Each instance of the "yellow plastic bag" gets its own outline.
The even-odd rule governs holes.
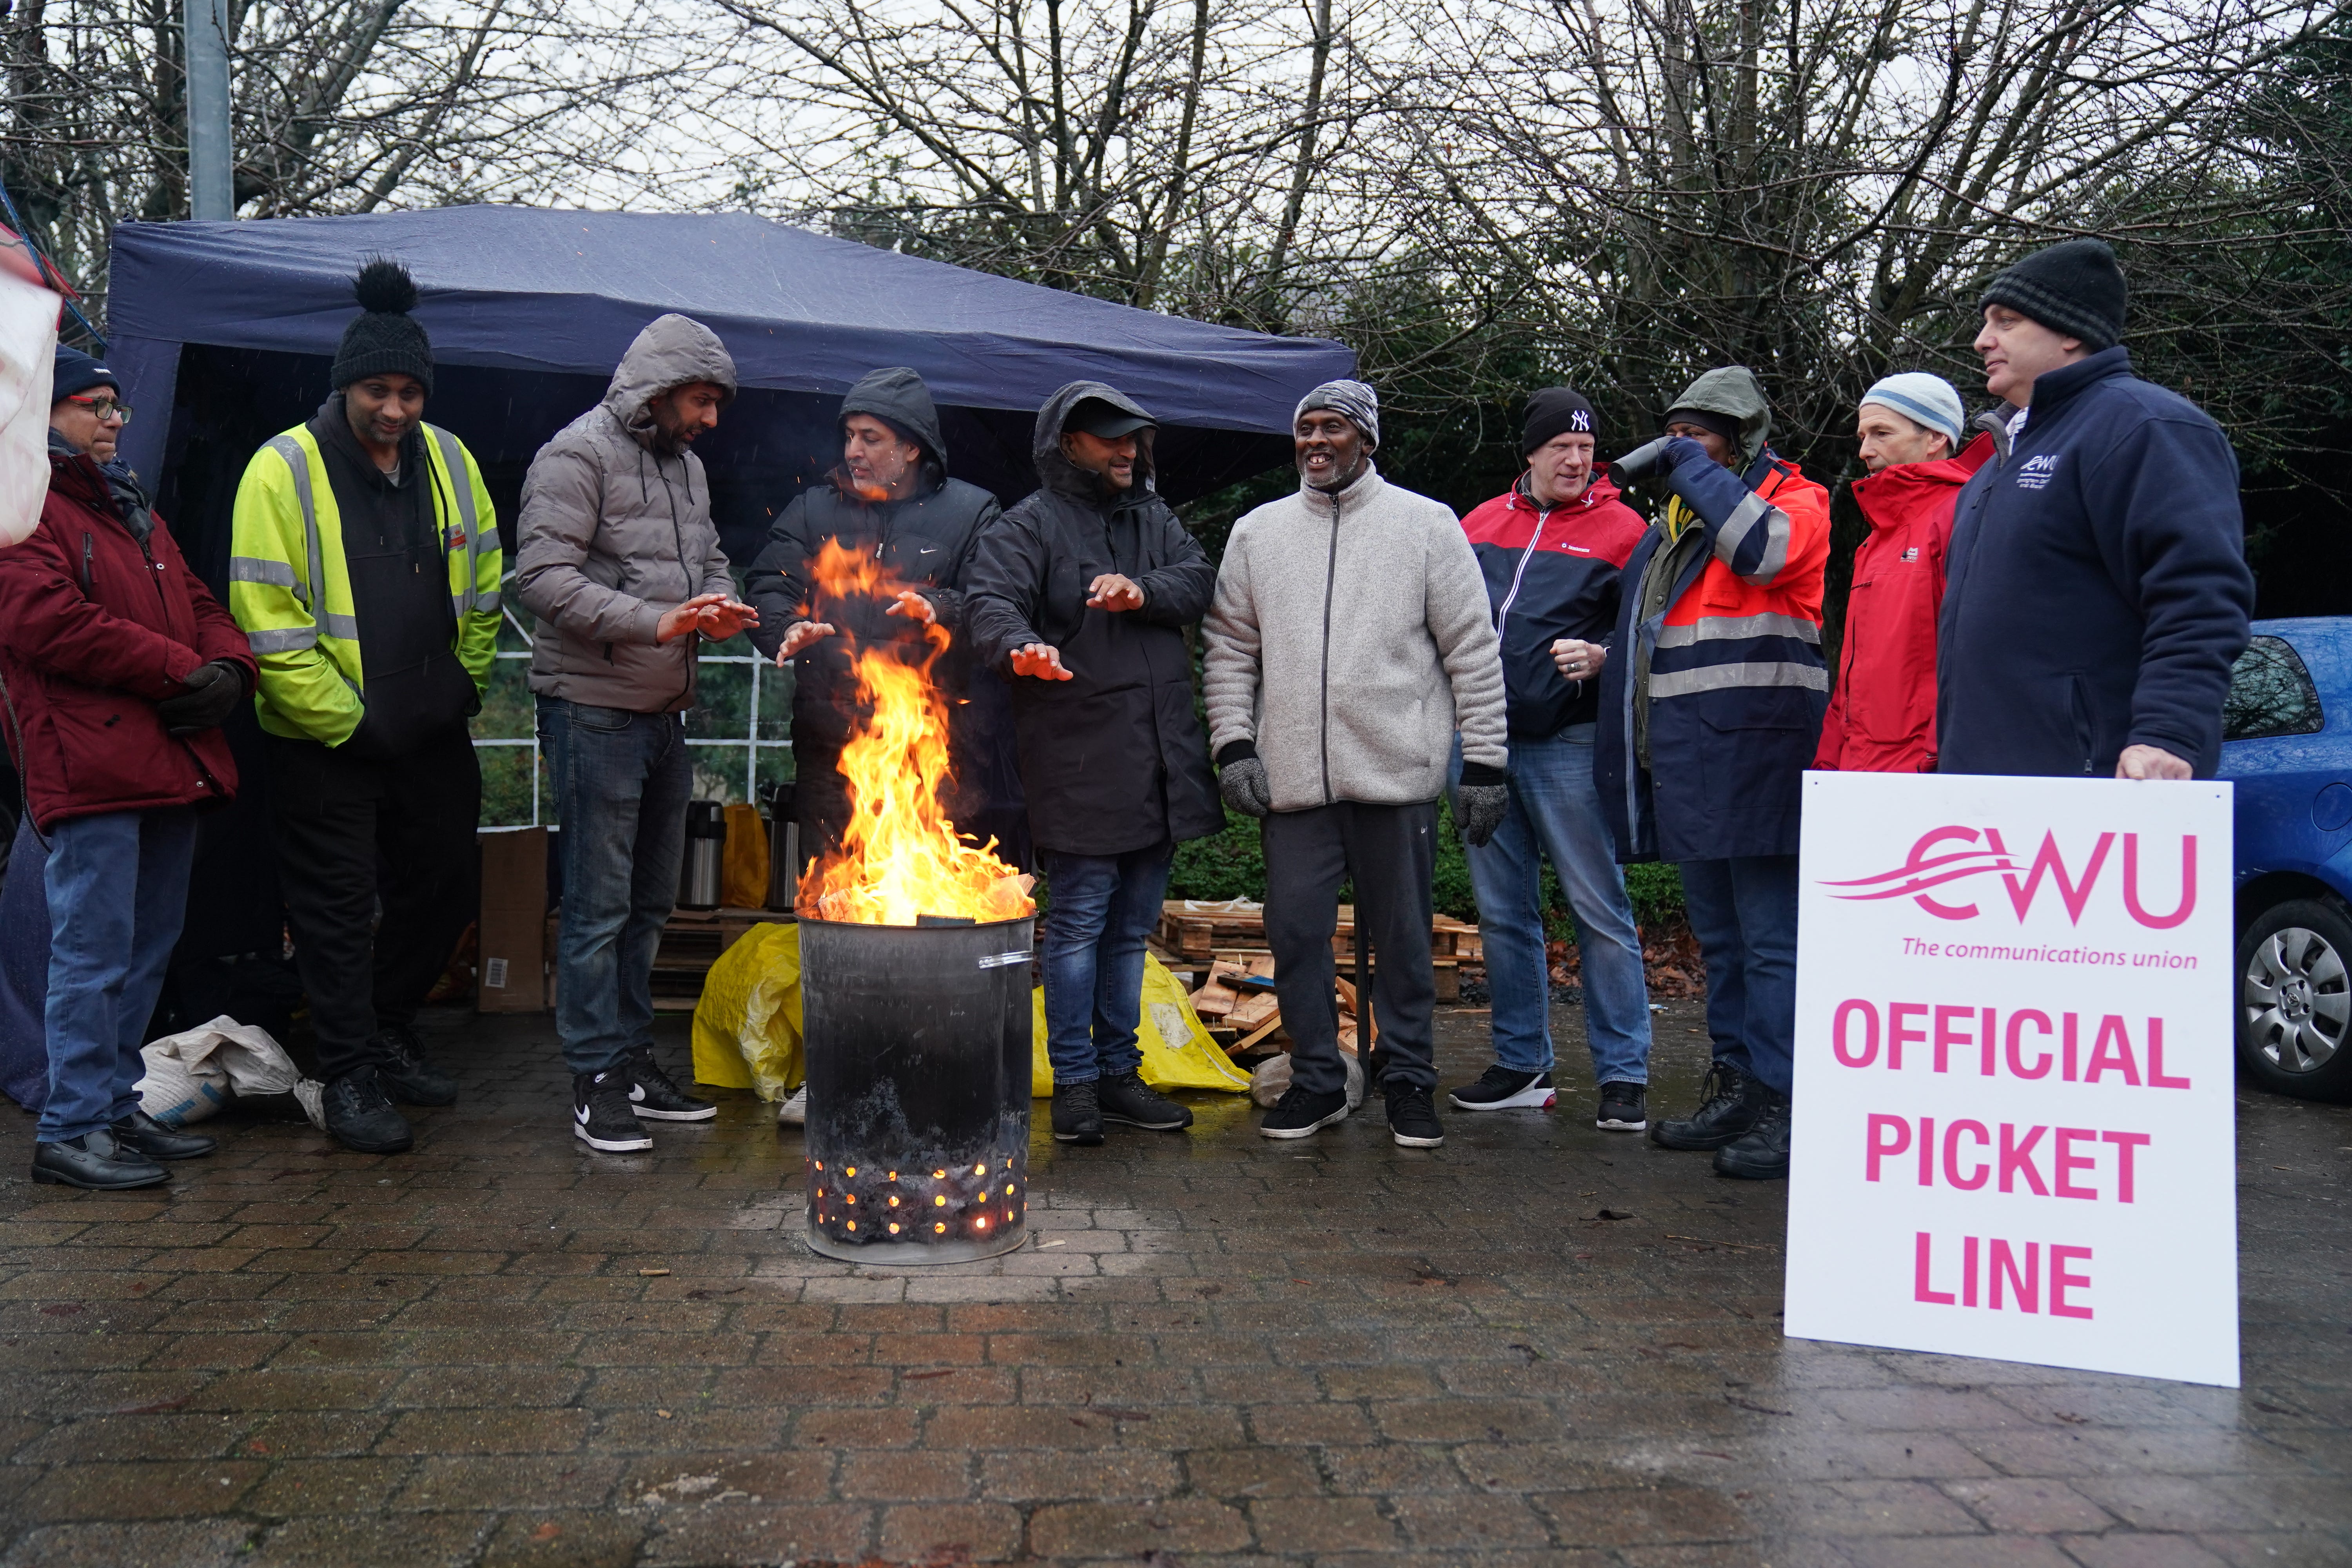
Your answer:
[[[803,1016],[798,925],[788,923],[758,924],[723,952],[709,973],[693,1019],[691,1053],[698,1082],[724,1087],[754,1089],[762,1100],[775,1102],[787,1097],[803,1080]]]
[[[770,865],[766,830],[756,807],[750,805],[730,805],[724,807],[725,837],[722,853],[721,904],[729,907],[757,910],[765,906],[769,885]]]
[[[1142,1060],[1139,1073],[1146,1084],[1157,1089],[1194,1089],[1248,1093],[1251,1077],[1236,1068],[1210,1037],[1192,1006],[1188,994],[1155,956],[1147,954],[1138,1034]],[[1033,993],[1033,1098],[1049,1098],[1054,1088],[1042,985]]]

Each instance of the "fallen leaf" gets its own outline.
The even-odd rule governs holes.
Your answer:
[[[657,1417],[667,1420],[674,1418],[674,1413],[667,1409],[656,1408],[655,1412]]]
[[[562,1534],[561,1527],[551,1521],[541,1524],[532,1531],[530,1537],[531,1542],[541,1543],[553,1541]]]

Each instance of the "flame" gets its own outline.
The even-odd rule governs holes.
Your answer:
[[[1033,880],[995,858],[993,837],[981,849],[961,841],[939,800],[950,775],[947,701],[931,677],[932,667],[950,644],[949,632],[934,624],[922,629],[928,651],[911,664],[897,646],[857,649],[855,667],[866,717],[842,750],[838,770],[848,783],[852,814],[840,847],[813,867],[802,879],[797,903],[800,914],[841,922],[912,926],[923,915],[967,918],[983,922],[1022,918],[1035,910],[1028,893]],[[829,539],[812,565],[811,581],[827,598],[885,600],[908,588],[868,556]]]

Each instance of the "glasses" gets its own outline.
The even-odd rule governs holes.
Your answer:
[[[66,400],[88,408],[102,422],[119,417],[121,422],[127,425],[132,417],[133,411],[130,405],[111,397],[91,397],[79,395],[68,395]]]

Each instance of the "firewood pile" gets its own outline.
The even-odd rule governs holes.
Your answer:
[[[1203,984],[1192,994],[1192,1005],[1203,1023],[1234,1058],[1276,1049],[1287,1039],[1276,1040],[1282,1024],[1278,1000],[1273,989],[1273,960],[1269,954],[1214,958]],[[1360,1047],[1356,989],[1348,978],[1335,979],[1335,1002],[1339,1017],[1339,1038],[1341,1050],[1354,1055]],[[1373,1019],[1372,1037],[1377,1040],[1378,1018]]]

